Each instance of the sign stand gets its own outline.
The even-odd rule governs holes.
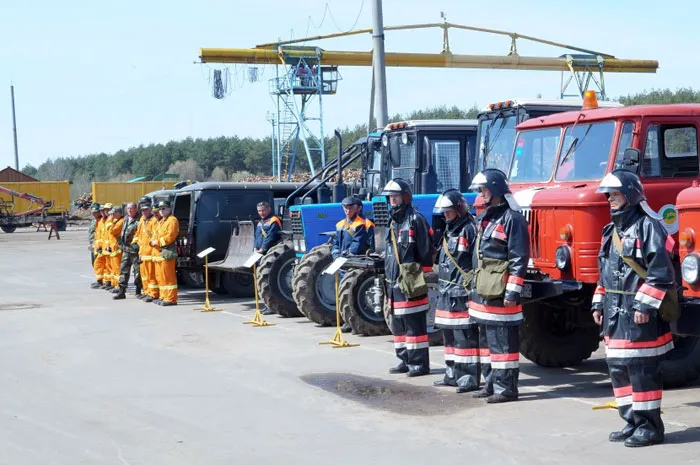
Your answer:
[[[259,299],[257,281],[257,263],[263,255],[256,252],[247,261],[244,266],[247,267],[253,266],[253,271],[254,293],[256,310],[254,316],[251,320],[243,322],[243,324],[250,324],[256,327],[274,326],[276,324],[267,322],[263,317],[260,311]]]
[[[336,314],[336,332],[331,340],[319,343],[319,345],[330,345],[334,348],[346,348],[359,346],[359,344],[351,344],[345,341],[341,330],[339,296],[339,271],[342,266],[348,259],[339,256],[325,271],[324,269],[323,274],[333,274],[335,277],[335,292]]]
[[[216,249],[210,247],[196,255],[200,258],[205,258],[205,303],[203,307],[198,308],[194,309],[204,312],[208,312],[221,311],[221,309],[211,307],[209,297],[209,290],[208,259],[208,255]]]

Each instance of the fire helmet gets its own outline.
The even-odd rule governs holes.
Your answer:
[[[461,218],[463,216],[468,212],[468,205],[464,195],[456,189],[449,189],[439,196],[435,204],[433,211],[434,214],[441,214],[448,210],[455,210]]]
[[[505,173],[500,170],[492,168],[488,168],[476,174],[473,179],[469,189],[475,191],[481,188],[488,188],[493,196],[503,196],[511,192],[507,180]]]

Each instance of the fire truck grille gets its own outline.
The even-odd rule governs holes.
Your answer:
[[[377,227],[387,227],[389,220],[389,215],[387,203],[383,202],[374,202],[373,205],[374,218],[374,222]]]
[[[540,231],[539,212],[526,207],[522,212],[528,222],[530,238],[530,255],[532,259],[540,258]]]

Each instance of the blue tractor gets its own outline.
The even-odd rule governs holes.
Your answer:
[[[414,206],[430,220],[434,204],[439,194],[450,187],[466,191],[473,174],[476,149],[477,122],[473,120],[427,120],[395,123],[388,125],[383,134],[371,134],[368,138],[366,162],[363,167],[362,197],[372,200],[363,202],[365,215],[375,222],[376,251],[383,251],[384,234],[389,218],[386,198],[375,196],[391,178],[404,177],[414,189]],[[300,311],[311,320],[322,325],[335,325],[335,298],[333,277],[320,274],[332,261],[328,240],[335,230],[335,223],[345,216],[339,203],[291,206],[292,240],[299,261],[295,269],[293,281],[293,294]],[[377,254],[365,257],[355,257],[350,261],[340,285],[341,313],[356,334],[369,335],[390,334],[383,313],[383,262]],[[433,218],[436,237],[441,237],[442,224],[439,218]],[[436,338],[442,337],[435,331]]]

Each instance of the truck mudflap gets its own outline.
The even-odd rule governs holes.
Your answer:
[[[242,221],[233,225],[233,229],[226,254],[224,259],[220,261],[209,263],[209,268],[213,270],[222,271],[253,272],[248,268],[244,268],[243,266],[253,253],[254,239],[254,224],[250,221]]]
[[[674,335],[687,336],[700,336],[700,299],[688,299],[680,302],[681,314],[679,320],[671,323],[671,328]]]

